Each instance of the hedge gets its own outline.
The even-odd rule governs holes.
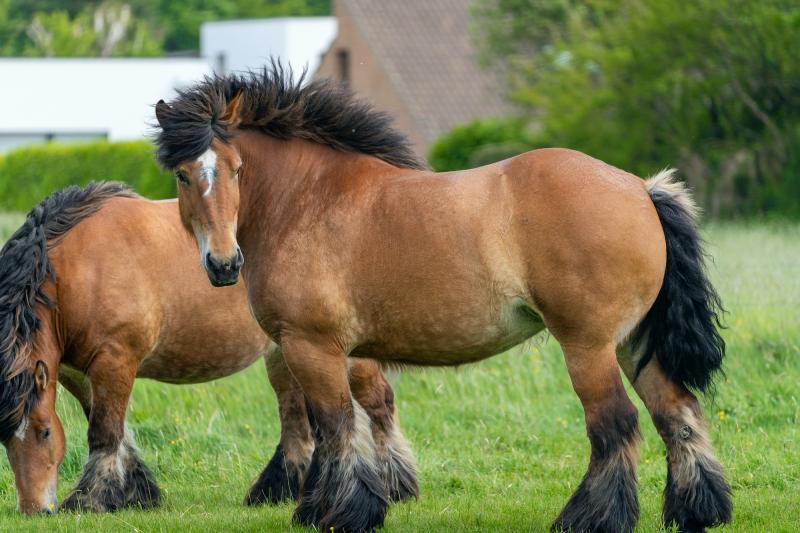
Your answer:
[[[535,139],[525,120],[514,118],[496,118],[479,120],[457,126],[437,140],[430,149],[429,162],[432,168],[437,171],[460,170],[479,166],[498,161],[541,146]]]
[[[90,181],[109,180],[128,182],[139,194],[153,199],[170,198],[176,195],[174,179],[158,167],[153,157],[153,146],[146,141],[116,142],[99,141],[85,144],[65,144],[53,143],[26,147],[14,150],[0,157],[0,210],[27,211],[49,194],[70,184],[84,185]]]

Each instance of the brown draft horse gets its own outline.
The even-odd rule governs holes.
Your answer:
[[[329,81],[296,84],[279,63],[259,73],[209,78],[156,106],[158,159],[177,174],[182,222],[194,232],[212,285],[236,283],[242,256],[250,304],[261,327],[280,345],[289,368],[301,386],[318,429],[312,465],[303,482],[295,520],[324,530],[367,531],[382,525],[389,501],[380,481],[380,460],[361,409],[352,401],[347,376],[347,356],[365,356],[399,364],[458,365],[495,355],[547,328],[561,344],[572,384],[584,408],[591,453],[588,472],[552,527],[566,531],[631,531],[638,517],[636,461],[639,436],[637,412],[623,388],[620,366],[641,396],[667,447],[668,471],[663,520],[688,532],[731,520],[730,489],[709,443],[701,407],[690,389],[704,390],[721,364],[725,345],[717,330],[718,297],[706,277],[693,202],[668,170],[646,181],[583,154],[565,149],[541,149],[478,169],[437,174],[427,170],[386,118]]]
[[[193,238],[180,227],[177,201],[152,202],[139,197],[121,184],[105,183],[61,190],[38,204],[0,252],[0,440],[6,447],[17,489],[20,512],[55,512],[57,470],[65,451],[64,433],[55,409],[56,377],[80,402],[89,421],[89,458],[79,482],[62,506],[68,509],[111,511],[126,506],[150,507],[159,504],[160,493],[152,474],[139,458],[131,434],[125,430],[125,413],[135,377],[145,377],[171,383],[197,383],[231,375],[265,355],[269,379],[277,395],[282,432],[275,454],[244,500],[248,505],[297,497],[300,478],[310,464],[314,443],[302,392],[290,373],[276,344],[265,351],[268,341],[248,310],[245,287],[213,288],[207,284]],[[395,500],[417,495],[414,461],[394,420],[393,392],[374,360],[358,360],[350,367],[353,393],[372,419],[374,437],[395,460],[386,462],[387,489]]]

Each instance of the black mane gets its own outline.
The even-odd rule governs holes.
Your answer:
[[[48,256],[48,248],[53,245],[81,220],[96,212],[108,198],[116,196],[136,196],[129,187],[119,183],[91,183],[84,188],[70,186],[49,196],[31,210],[22,226],[15,232],[0,250],[0,443],[10,439],[30,410],[39,400],[34,380],[31,353],[40,322],[35,309],[40,305],[51,307],[53,303],[44,292],[43,285],[49,279],[55,280],[55,272]]]
[[[229,140],[232,134],[222,116],[228,102],[241,92],[240,112],[242,119],[240,128],[255,129],[281,139],[304,138],[341,150],[372,155],[398,167],[424,169],[428,166],[415,155],[407,138],[392,127],[392,120],[387,114],[374,110],[370,104],[354,97],[353,93],[331,80],[316,80],[304,86],[305,72],[296,83],[292,78],[292,71],[274,60],[260,71],[235,75],[207,77],[189,89],[178,91],[178,96],[159,116],[160,129],[155,131],[156,156],[162,166],[171,169],[186,161],[195,159],[208,149],[213,139]]]

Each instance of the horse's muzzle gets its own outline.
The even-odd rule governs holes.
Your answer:
[[[226,286],[235,284],[238,280],[241,268],[244,262],[243,255],[240,248],[237,246],[235,255],[221,260],[214,257],[211,253],[207,253],[205,258],[204,265],[210,281],[213,286],[218,287]]]

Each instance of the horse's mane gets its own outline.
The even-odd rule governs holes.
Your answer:
[[[341,150],[372,155],[398,167],[424,169],[428,166],[415,155],[406,136],[393,128],[391,119],[387,114],[377,111],[368,103],[355,97],[351,91],[330,79],[316,80],[304,85],[305,71],[298,81],[293,81],[292,71],[274,59],[261,70],[225,76],[213,75],[187,89],[178,91],[178,96],[159,115],[159,128],[155,132],[154,139],[157,146],[157,158],[164,167],[172,169],[181,163],[197,158],[209,148],[214,137],[228,142],[232,134],[222,116],[228,103],[241,92],[240,115],[242,120],[238,127],[258,130],[280,139],[301,138],[310,140]]]
[[[55,280],[55,273],[48,255],[48,248],[56,244],[78,222],[96,212],[108,198],[119,196],[137,196],[128,186],[118,183],[91,183],[84,188],[71,186],[50,195],[30,211],[21,227],[15,232],[0,250],[0,442],[7,442],[38,400],[38,392],[34,383],[32,353],[34,340],[40,326],[36,311],[37,305],[54,306],[42,288],[47,279]]]

